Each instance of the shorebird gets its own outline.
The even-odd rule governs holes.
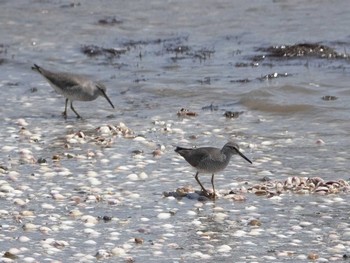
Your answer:
[[[72,111],[77,115],[78,118],[82,118],[73,107],[73,101],[77,100],[80,101],[90,101],[94,100],[99,96],[104,96],[113,108],[115,108],[111,101],[106,94],[106,87],[102,84],[98,82],[95,82],[87,78],[87,77],[75,74],[62,72],[55,72],[44,69],[38,65],[34,64],[33,70],[41,74],[49,83],[54,89],[58,93],[62,95],[66,98],[65,105],[65,109],[63,113],[62,113],[64,117],[67,117],[67,105],[69,100]]]
[[[248,162],[252,164],[252,162],[244,155],[240,152],[239,147],[235,142],[229,142],[224,145],[222,149],[212,147],[208,147],[192,148],[193,149],[178,147],[175,150],[175,152],[179,153],[187,162],[197,170],[195,177],[196,180],[201,187],[202,191],[206,196],[215,198],[216,194],[214,184],[214,173],[224,170],[227,166],[233,154],[238,154]],[[212,175],[211,181],[213,190],[213,194],[209,194],[208,192],[201,183],[198,178],[199,172],[204,173],[211,173]]]

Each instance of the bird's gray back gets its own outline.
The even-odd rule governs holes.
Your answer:
[[[230,157],[223,154],[220,149],[212,147],[202,147],[195,149],[186,149],[178,152],[183,156],[187,162],[201,172],[214,173],[222,170],[229,164]]]
[[[40,68],[39,72],[46,78],[56,91],[58,93],[63,95],[71,100],[89,101],[95,99],[99,96],[99,92],[95,82],[91,81],[91,80],[84,76],[62,72],[54,72],[46,70]],[[102,84],[99,85],[103,86]]]

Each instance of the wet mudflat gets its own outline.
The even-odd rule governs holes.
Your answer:
[[[98,259],[133,261],[143,261],[145,257],[156,257],[155,261],[188,261],[237,258],[238,262],[257,261],[261,257],[267,260],[303,260],[314,257],[324,260],[341,259],[346,253],[348,231],[347,208],[348,182],[320,182],[312,176],[328,174],[316,172],[312,169],[302,172],[295,171],[282,163],[281,159],[268,152],[280,147],[282,151],[286,150],[285,144],[290,144],[290,138],[260,142],[260,146],[244,144],[245,154],[254,156],[255,166],[250,167],[236,158],[224,176],[217,175],[218,199],[214,201],[203,198],[196,192],[199,188],[192,177],[193,173],[173,151],[172,144],[183,138],[183,130],[172,126],[181,125],[190,128],[211,117],[207,116],[200,120],[180,119],[174,114],[173,121],[155,121],[144,124],[145,130],[139,130],[137,134],[123,123],[85,128],[81,125],[78,130],[70,125],[65,126],[66,136],[44,141],[45,130],[31,131],[31,125],[20,119],[13,126],[12,136],[21,141],[21,148],[12,149],[5,145],[2,150],[12,156],[8,168],[4,167],[1,191],[5,209],[1,209],[2,219],[2,239],[9,245],[7,257],[21,258],[29,261],[40,258],[58,259],[70,253],[70,260],[91,261]],[[223,132],[207,124],[202,127],[202,137],[209,138]],[[176,191],[179,186],[189,187],[187,195],[179,196],[162,193],[168,191]],[[154,135],[169,143],[158,145],[153,141]],[[317,152],[326,150],[324,146],[315,145]],[[265,183],[258,180],[267,177],[274,179]],[[209,185],[209,176],[202,176],[202,180]],[[284,176],[285,182],[277,181]],[[232,123],[226,127],[234,129]],[[240,128],[236,132],[245,133]],[[125,154],[115,150],[120,148]],[[227,122],[223,116],[221,122]]]
[[[0,46],[1,105],[0,214],[0,250],[2,262],[248,262],[330,262],[349,259],[349,213],[349,80],[348,37],[346,31],[347,3],[305,3],[278,1],[267,3],[242,1],[239,5],[230,1],[210,2],[181,2],[170,4],[161,1],[141,2],[137,4],[103,1],[99,3],[35,1],[19,6],[13,1],[1,3],[2,42]],[[216,174],[215,181],[218,197],[215,201],[203,196],[194,178],[195,171],[174,151],[175,147],[223,146],[229,140],[236,141],[253,166],[236,156],[223,172]],[[84,118],[78,120],[69,109],[67,120],[62,117],[64,98],[54,92],[48,84],[30,69],[34,63],[52,69],[88,75],[103,82],[116,109],[112,110],[103,97],[91,102],[75,102],[74,107]],[[201,174],[201,182],[210,189],[210,175]]]

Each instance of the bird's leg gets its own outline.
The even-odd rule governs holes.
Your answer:
[[[214,199],[216,195],[215,191],[214,182],[214,174],[213,172],[211,180],[213,191],[213,197]]]
[[[66,119],[67,115],[67,110],[68,98],[66,98],[65,105],[65,109],[63,113],[62,111],[62,114]]]
[[[198,182],[201,187],[201,189],[204,193],[205,191],[205,194],[208,194],[208,192],[201,183],[198,178],[198,176],[199,172],[197,172],[195,176],[196,181]]]
[[[72,100],[70,106],[72,110],[77,116],[77,118],[81,118],[81,117],[76,111],[73,106],[73,102]]]

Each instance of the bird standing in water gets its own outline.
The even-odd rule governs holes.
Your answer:
[[[192,148],[193,149],[179,147],[175,148],[175,152],[179,153],[187,162],[197,170],[195,178],[205,195],[211,197],[215,198],[216,194],[214,184],[214,173],[224,170],[227,166],[233,154],[238,154],[248,162],[252,164],[252,162],[244,155],[240,152],[239,147],[235,142],[229,142],[224,145],[222,149],[212,147],[208,147]],[[199,172],[204,173],[211,173],[212,175],[211,181],[213,190],[213,195],[209,194],[208,192],[201,183],[198,178]]]
[[[54,89],[58,93],[62,95],[66,98],[65,105],[65,109],[63,113],[62,113],[65,118],[67,117],[67,109],[68,101],[70,101],[70,106],[72,110],[77,116],[78,118],[82,118],[73,107],[73,101],[77,100],[80,101],[90,101],[94,100],[98,97],[101,96],[105,97],[112,107],[115,108],[111,101],[106,94],[106,87],[102,84],[98,82],[95,82],[87,78],[87,77],[75,74],[62,72],[55,72],[43,69],[43,68],[35,64],[34,65],[33,70],[41,74],[49,83]]]

